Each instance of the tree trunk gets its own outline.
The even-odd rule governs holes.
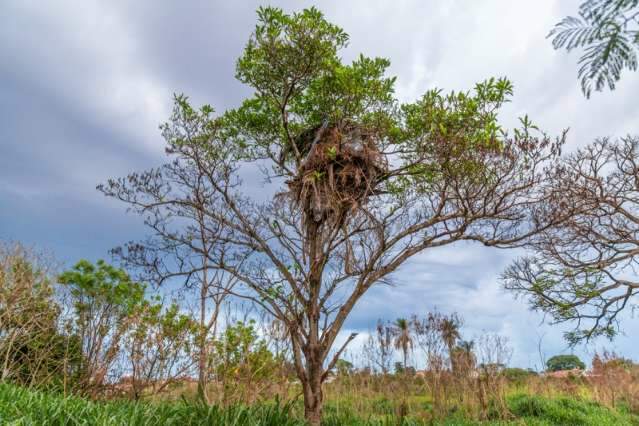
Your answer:
[[[323,365],[324,358],[321,354],[325,353],[320,345],[316,343],[306,346],[304,352],[306,360],[304,375],[302,382],[303,386],[305,413],[305,417],[310,426],[319,426],[321,421],[323,402],[322,385],[324,372]]]
[[[305,417],[310,426],[319,426],[321,422],[323,403],[323,396],[321,387],[322,385],[321,377],[322,373],[320,368],[316,377],[309,377],[309,380],[304,385],[304,397]]]
[[[208,405],[210,402],[208,398],[207,385],[207,360],[208,356],[207,345],[207,330],[205,321],[206,317],[206,304],[207,288],[204,282],[202,284],[200,298],[200,332],[198,338],[199,342],[198,355],[198,396],[201,400],[203,402]],[[204,278],[206,281],[206,269],[204,272]]]

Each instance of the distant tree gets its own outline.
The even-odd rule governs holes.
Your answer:
[[[502,276],[506,288],[529,298],[531,308],[550,314],[554,322],[573,322],[576,328],[565,334],[571,344],[589,340],[598,336],[613,338],[619,330],[619,314],[633,304],[639,291],[639,280],[636,273],[639,262],[639,137],[628,137],[618,142],[602,139],[566,157],[555,172],[553,183],[557,196],[548,200],[547,208],[572,212],[568,219],[557,226],[553,226],[529,241],[531,255],[515,261]]]
[[[586,367],[584,363],[575,355],[558,355],[552,357],[548,360],[546,364],[547,370],[552,372],[559,371],[578,369],[584,370]]]
[[[584,52],[579,61],[580,68],[578,72],[583,92],[586,97],[590,97],[592,90],[601,91],[606,86],[613,90],[624,68],[635,72],[637,68],[637,50],[639,46],[639,0],[586,0],[580,5],[577,17],[569,16],[560,21],[548,35],[553,38],[552,42],[555,49],[565,48],[569,51],[578,48],[583,48]]]
[[[381,370],[382,374],[386,374],[390,372],[393,353],[393,328],[380,320],[378,320],[375,331],[369,337],[363,348],[366,356],[374,367]]]
[[[354,367],[352,363],[344,359],[339,359],[335,366],[338,375],[343,376],[347,376],[353,373]]]
[[[431,312],[424,318],[420,318],[415,315],[412,319],[414,331],[415,340],[417,344],[424,352],[426,356],[427,369],[433,372],[439,373],[443,371],[445,367],[445,357],[446,345],[442,338],[441,329],[441,324],[445,316],[438,312]]]
[[[522,383],[528,378],[537,374],[533,371],[528,369],[518,368],[505,368],[502,372],[505,378],[512,382],[518,383]]]
[[[475,341],[469,341],[461,340],[453,350],[451,360],[451,364],[463,372],[467,372],[471,370],[475,367],[476,361],[476,357],[474,353]]]
[[[398,318],[393,324],[393,332],[395,336],[394,340],[394,344],[396,349],[401,350],[403,357],[403,367],[404,371],[408,368],[407,363],[409,351],[413,348],[413,342],[410,323],[407,319],[403,318]]]
[[[460,331],[461,323],[461,319],[457,315],[453,314],[453,315],[447,317],[443,317],[439,325],[442,338],[448,350],[449,358],[451,363],[451,367],[454,371],[455,367],[454,360],[454,350],[457,340],[461,338]]]

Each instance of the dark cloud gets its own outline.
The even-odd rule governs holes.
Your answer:
[[[163,146],[156,126],[170,114],[172,92],[185,92],[196,104],[209,103],[220,111],[237,104],[251,92],[234,79],[235,61],[254,26],[258,2],[193,1],[189,2],[126,1],[102,2],[95,1],[44,3],[33,0],[8,0],[0,6],[0,144],[0,236],[44,245],[69,262],[82,257],[105,257],[109,248],[145,233],[137,218],[124,214],[124,208],[93,189],[106,178],[161,164]],[[505,2],[355,0],[351,2],[327,1],[320,4],[327,17],[350,32],[351,43],[343,55],[347,61],[359,54],[388,57],[393,62],[389,72],[398,77],[397,92],[402,100],[412,100],[434,86],[450,89],[471,89],[476,81],[492,76],[509,76],[515,84],[515,97],[501,115],[505,123],[513,126],[520,115],[527,114],[552,134],[570,126],[569,148],[579,147],[596,137],[636,132],[638,73],[626,75],[615,93],[596,94],[588,102],[581,96],[576,76],[577,56],[553,51],[546,34],[562,16],[575,11],[579,1]],[[464,332],[469,338],[486,330],[509,335],[515,349],[515,363],[529,367],[537,361],[537,341],[542,334],[549,354],[566,350],[559,327],[539,326],[541,319],[500,289],[498,275],[514,254],[470,245],[457,245],[422,254],[396,273],[393,286],[379,286],[363,297],[346,327],[350,330],[367,330],[379,318],[392,319],[433,309],[460,312],[467,320]],[[639,351],[627,337],[614,344],[627,355],[639,358]],[[289,10],[310,6],[312,2],[266,1]],[[247,192],[264,192],[248,170]],[[636,320],[626,321],[626,331],[639,330]]]

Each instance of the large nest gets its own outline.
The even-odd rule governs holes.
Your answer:
[[[326,125],[303,133],[295,142],[305,156],[298,170],[297,176],[287,182],[290,194],[302,212],[307,232],[317,231],[320,225],[329,223],[336,226],[341,226],[348,211],[355,209],[364,204],[370,196],[375,194],[382,175],[388,171],[388,164],[385,157],[379,150],[372,134],[361,128],[353,125],[332,126]]]

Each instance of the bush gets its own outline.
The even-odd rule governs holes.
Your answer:
[[[531,376],[536,375],[534,371],[529,370],[520,368],[505,368],[502,372],[503,376],[509,381],[517,383],[521,383]]]

